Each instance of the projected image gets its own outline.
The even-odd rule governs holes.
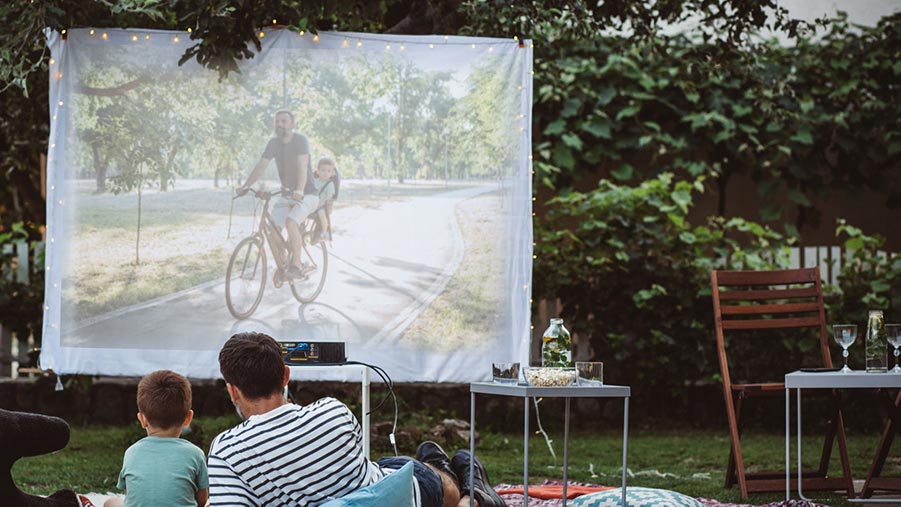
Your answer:
[[[176,66],[184,46],[116,34],[122,41],[78,34],[79,52],[70,51],[71,88],[67,100],[65,166],[59,170],[66,197],[56,205],[65,225],[56,254],[62,263],[60,345],[73,348],[215,350],[231,333],[259,329],[280,339],[342,341],[371,348],[391,346],[441,353],[476,348],[514,334],[510,309],[528,297],[519,264],[530,252],[529,180],[522,80],[528,64],[518,46],[456,44],[436,49],[432,43],[385,44],[332,35],[333,43],[315,47],[295,34],[274,32],[270,46],[226,79],[192,64]]]

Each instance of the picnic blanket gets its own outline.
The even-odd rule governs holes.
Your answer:
[[[508,507],[562,507],[562,481],[556,480],[547,480],[536,486],[530,484],[528,506],[524,505],[523,486],[502,483],[495,486],[495,490],[501,495]],[[601,485],[569,481],[567,489],[567,498],[571,499],[586,494],[616,488]],[[791,500],[765,504],[760,507],[829,507],[828,505],[818,504],[800,500]],[[723,503],[712,499],[698,498],[697,500],[706,507],[755,507],[751,504]]]

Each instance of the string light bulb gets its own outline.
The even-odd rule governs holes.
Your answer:
[[[277,24],[277,20],[274,18],[273,17],[272,24],[275,25]]]
[[[473,42],[473,44],[471,44],[471,48],[474,49],[476,48],[476,46]]]
[[[434,48],[434,44],[430,43],[429,46],[430,49],[433,49]]]
[[[343,48],[347,48],[349,44],[347,39],[345,37],[342,41],[342,46]]]
[[[516,42],[517,41],[519,40],[518,35],[514,35],[513,38]]]
[[[404,51],[405,49],[405,45],[403,44],[401,44],[400,49],[400,51]]]
[[[174,36],[173,38],[173,42],[176,43],[180,42],[179,41],[179,37],[178,36]]]
[[[102,33],[101,37],[103,40],[107,40],[108,39],[108,35],[105,31],[104,33]]]
[[[94,28],[93,30],[92,28],[89,32],[90,37],[91,36],[94,36],[95,32]]]
[[[362,47],[363,44],[362,41],[357,41],[356,45],[358,48]]]
[[[259,38],[264,38],[265,34],[262,30],[259,33]]]
[[[319,41],[319,37],[317,33],[315,36],[314,34],[313,40],[314,42],[318,42]]]
[[[66,29],[62,29],[61,32],[62,35],[64,35],[68,32],[67,31]]]
[[[56,64],[55,63],[55,60],[52,58],[49,59],[49,64],[52,65]]]
[[[302,38],[304,36],[305,32],[304,30],[300,30],[299,34]]]
[[[192,28],[190,27],[188,27],[187,30],[188,33],[192,33]]]
[[[150,40],[150,38],[151,38],[149,34],[146,34],[145,36],[145,40]]]
[[[138,39],[137,35],[132,35],[131,41],[136,42]]]
[[[390,50],[391,48],[391,47],[390,43],[386,43],[386,47],[385,48],[386,50]]]

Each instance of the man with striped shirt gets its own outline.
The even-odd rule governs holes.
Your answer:
[[[289,379],[290,371],[284,364],[278,343],[268,335],[253,332],[235,334],[225,344],[219,354],[220,369],[230,396],[243,422],[217,436],[212,443],[209,454],[210,502],[212,506],[316,506],[375,483],[413,459],[402,457],[391,457],[372,462],[362,453],[362,437],[360,425],[348,407],[334,398],[324,398],[304,407],[289,403],[281,394]],[[478,460],[474,460],[476,476],[470,485],[468,472],[470,457],[468,451],[457,451],[452,461],[436,443],[427,441],[418,449],[414,467],[416,505],[422,507],[468,507],[471,493],[480,507],[504,507],[504,503],[488,484],[487,475]]]

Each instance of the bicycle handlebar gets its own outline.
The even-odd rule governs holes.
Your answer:
[[[256,197],[262,200],[267,200],[271,199],[275,195],[281,195],[286,197],[290,197],[293,193],[291,190],[284,189],[274,192],[267,191],[263,190],[256,190],[249,187],[244,189],[244,192],[238,193],[233,197],[233,200],[243,196],[248,193],[252,193]],[[236,192],[240,190],[240,188],[235,190]]]

